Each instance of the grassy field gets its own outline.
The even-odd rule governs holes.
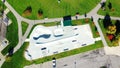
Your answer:
[[[54,57],[58,58],[56,59],[61,58],[73,55],[81,53],[92,50],[100,48],[104,47],[103,46],[102,41],[97,41],[96,43],[91,45],[76,49],[69,51],[64,52],[62,53],[50,56],[49,56],[32,61],[34,62],[27,61],[24,57],[24,52],[28,46],[30,44],[27,42],[25,42],[21,48],[11,57],[9,61],[4,62],[4,63],[1,68],[22,68],[27,65],[34,64],[32,63],[38,64],[49,61],[51,61],[53,57]]]
[[[109,15],[111,16],[115,16],[120,17],[120,6],[119,8],[120,4],[119,0],[107,0],[106,11],[103,11],[101,8],[98,12],[98,14],[105,15],[107,13],[111,14]],[[107,6],[109,1],[111,2],[113,7],[112,10],[109,10]]]
[[[12,22],[8,27],[6,36],[7,40],[8,38],[9,44],[6,48],[2,50],[2,54],[4,55],[7,54],[9,47],[12,47],[10,46],[15,47],[17,45],[18,41],[18,26],[17,21],[14,15],[10,12],[7,14],[8,18],[9,18],[13,21]]]
[[[91,0],[93,1],[89,0],[61,0],[61,3],[58,4],[57,0],[7,0],[14,8],[20,15],[23,15],[24,10],[29,6],[33,7],[32,8],[32,13],[30,15],[26,16],[23,16],[30,19],[39,19],[38,14],[38,10],[41,9],[42,9],[43,13],[42,15],[44,16],[42,18],[48,17],[49,18],[62,17],[66,15],[72,15],[72,16],[76,14],[78,11],[80,15],[86,13],[84,12],[88,12],[96,6],[100,1],[101,0]]]
[[[23,55],[24,55],[24,52],[27,47],[29,44],[30,43],[24,43],[23,45],[25,46],[23,46],[11,57],[9,61],[4,62],[4,63],[1,68],[24,68],[22,67],[31,63],[25,59]]]
[[[28,23],[27,23],[23,21],[21,22],[22,30],[22,34],[23,36],[26,31],[28,27]]]

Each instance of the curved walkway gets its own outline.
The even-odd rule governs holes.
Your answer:
[[[28,35],[30,31],[33,26],[34,25],[40,23],[44,23],[44,22],[48,23],[51,22],[60,21],[64,18],[53,18],[49,19],[37,20],[30,20],[23,17],[19,15],[11,5],[6,1],[5,4],[8,9],[13,13],[17,20],[18,24],[18,32],[19,40],[18,45],[14,48],[15,52],[21,47]],[[97,14],[97,12],[100,8],[101,7],[99,3],[95,8],[88,13],[87,12],[87,17],[90,18],[91,18],[91,15],[94,19],[95,24],[97,27],[103,42],[104,46],[107,46],[107,44],[104,37],[102,33],[102,29],[101,31],[99,24],[98,23],[98,18],[102,18],[103,20],[104,16],[100,15]],[[23,21],[29,24],[29,25],[24,35],[22,37],[22,30],[21,25],[21,21]],[[120,20],[120,18],[118,17],[111,17],[111,19],[116,20]],[[82,15],[77,18],[81,19],[84,19],[85,18],[84,15]],[[72,20],[75,20],[76,19],[74,15],[72,18]],[[0,68],[1,66],[3,62],[0,62]],[[101,2],[105,1],[107,0],[101,0]],[[3,57],[2,59],[4,59]]]

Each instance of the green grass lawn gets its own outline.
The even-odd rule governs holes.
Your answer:
[[[4,63],[1,68],[24,68],[22,67],[29,64],[32,63],[28,61],[24,58],[23,54],[24,56],[24,52],[27,47],[29,44],[30,43],[24,43],[22,47],[15,53],[14,54],[10,59],[9,61],[4,62]]]
[[[43,11],[43,16],[42,18],[48,17],[49,18],[64,17],[62,16],[68,15],[72,15],[72,16],[76,14],[78,11],[80,14],[80,15],[88,12],[96,6],[100,1],[101,0],[91,0],[93,1],[89,0],[61,0],[61,2],[62,3],[58,4],[57,0],[7,0],[14,8],[20,15],[23,15],[24,10],[29,6],[33,7],[32,8],[32,13],[30,15],[26,16],[23,16],[28,18],[31,19],[39,19],[38,16],[38,9],[42,9]]]
[[[13,21],[12,22],[8,27],[6,37],[9,42],[9,44],[6,48],[2,50],[2,54],[4,55],[7,54],[9,47],[12,47],[10,46],[15,47],[18,43],[18,26],[17,21],[14,15],[10,12],[7,14],[8,18],[9,18]]]
[[[102,41],[97,41],[96,43],[91,45],[76,49],[64,52],[60,53],[55,55],[49,56],[32,61],[34,62],[27,61],[24,57],[24,53],[29,44],[28,42],[25,42],[21,48],[11,57],[9,63],[8,61],[4,62],[4,63],[1,68],[22,68],[27,65],[34,64],[32,63],[38,64],[49,61],[51,61],[53,57],[54,57],[58,58],[56,59],[61,58],[73,55],[81,53],[92,50],[100,48],[104,47],[103,46]]]
[[[105,15],[107,13],[111,14],[109,15],[111,16],[115,16],[120,17],[120,6],[119,8],[120,4],[119,0],[110,0],[110,1],[112,4],[114,11],[108,9],[107,5],[108,5],[109,0],[107,0],[106,11],[103,11],[101,8],[98,12],[98,14]]]
[[[29,24],[23,21],[21,22],[22,30],[22,35],[24,35],[24,33],[25,33],[27,29]]]

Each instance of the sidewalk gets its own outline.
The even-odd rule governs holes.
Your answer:
[[[1,67],[5,60],[5,56],[3,56],[0,52],[0,67]]]
[[[104,47],[105,53],[107,55],[115,55],[120,56],[120,45],[116,47],[107,47],[109,46]]]

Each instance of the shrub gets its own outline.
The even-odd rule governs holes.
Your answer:
[[[41,16],[43,14],[43,10],[41,8],[38,10],[38,14]]]

